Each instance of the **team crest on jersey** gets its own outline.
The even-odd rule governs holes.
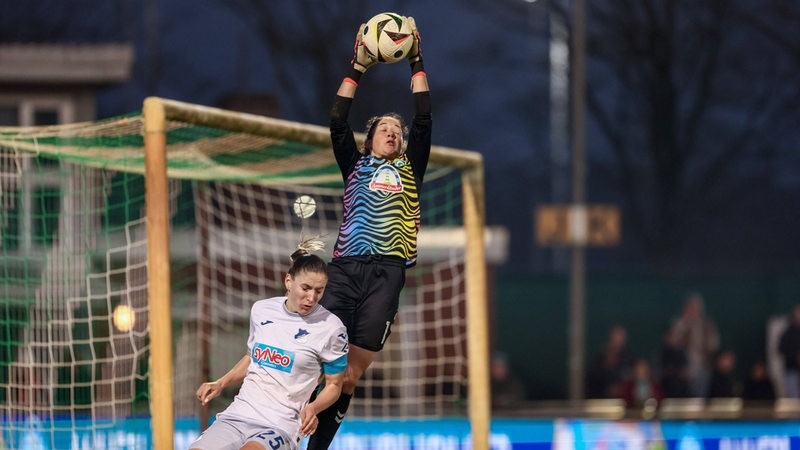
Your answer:
[[[389,164],[384,164],[376,169],[369,186],[372,191],[383,191],[393,193],[398,193],[403,191],[403,184],[399,173],[396,168]]]
[[[306,343],[310,334],[309,332],[303,329],[298,329],[298,332],[294,335],[294,339],[300,343]]]
[[[253,347],[251,353],[252,361],[259,365],[259,366],[278,370],[283,372],[290,373],[295,359],[295,353],[283,349],[260,343],[256,343]]]

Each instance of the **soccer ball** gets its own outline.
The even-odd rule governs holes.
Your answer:
[[[315,213],[316,209],[316,203],[313,197],[306,195],[302,195],[295,200],[293,207],[295,214],[302,219],[310,218]]]
[[[381,63],[393,63],[406,58],[413,44],[412,28],[404,16],[390,12],[386,12],[375,15],[367,21],[363,30],[363,42],[368,53]]]

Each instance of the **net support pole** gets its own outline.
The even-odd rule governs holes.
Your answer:
[[[169,203],[167,169],[166,119],[164,106],[158,98],[146,98],[143,105],[145,158],[145,196],[148,266],[148,294],[150,349],[150,403],[153,439],[153,450],[172,450],[174,446],[174,426],[171,307],[169,249]]]
[[[464,204],[464,224],[466,233],[465,258],[467,304],[466,309],[467,324],[468,374],[469,383],[468,396],[468,406],[473,450],[489,450],[491,413],[491,397],[489,376],[488,319],[484,231],[485,226],[484,213],[482,164],[463,171],[462,180]]]

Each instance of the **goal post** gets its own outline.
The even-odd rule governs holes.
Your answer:
[[[171,294],[169,240],[170,227],[167,158],[166,118],[163,106],[156,100],[149,98],[143,104],[143,127],[145,154],[145,204],[147,221],[148,299],[151,347],[150,360],[151,411],[153,434],[153,449],[174,449],[173,367],[171,319]]]
[[[470,357],[468,361],[470,384],[473,388],[469,390],[469,415],[473,438],[473,448],[488,450],[490,437],[491,407],[490,377],[488,371],[488,363],[491,357],[488,345],[489,341],[488,309],[486,303],[488,301],[486,285],[485,226],[482,181],[483,177],[482,166],[478,166],[463,174],[464,204],[464,220],[467,233],[466,269],[467,273],[467,320],[471,329],[468,335],[468,353]]]
[[[429,163],[455,167],[462,170],[464,206],[466,289],[467,302],[466,307],[469,331],[467,335],[469,386],[469,415],[474,450],[489,450],[491,411],[490,385],[488,369],[490,354],[488,346],[489,338],[484,237],[485,228],[483,170],[482,157],[478,153],[438,146],[433,146]],[[228,111],[149,96],[144,103],[145,133],[159,133],[158,137],[145,142],[147,155],[156,154],[166,154],[166,121],[170,119],[238,132],[244,132],[300,142],[327,148],[330,143],[329,133],[325,128],[243,113]],[[154,168],[149,165],[148,174],[166,178],[166,171],[161,175],[159,164],[161,157],[152,157]],[[171,430],[164,429],[163,433],[170,436],[163,436],[165,448],[171,448]],[[158,347],[170,348],[171,335],[163,333],[164,344]],[[164,181],[153,185],[148,181],[147,186],[158,192]],[[149,220],[148,225],[168,227],[168,220],[157,225]],[[158,422],[155,413],[162,409],[153,407],[154,423]],[[172,416],[165,413],[165,418],[171,423]],[[168,278],[158,281],[170,284]],[[165,370],[164,376],[172,375]]]
[[[283,277],[291,251],[303,236],[322,235],[329,258],[342,216],[342,180],[331,150],[328,128],[152,97],[144,101],[142,112],[93,122],[45,127],[0,127],[0,265],[0,294],[8,299],[0,311],[0,411],[5,421],[3,436],[8,446],[20,445],[20,436],[33,429],[54,448],[67,441],[71,448],[108,447],[107,435],[142,415],[149,418],[149,441],[135,448],[178,448],[190,444],[173,428],[177,418],[208,417],[226,406],[236,391],[228,391],[202,410],[193,395],[200,382],[219,377],[244,355],[250,305],[258,299],[284,294]],[[490,409],[483,167],[479,153],[434,145],[423,191],[418,266],[409,270],[392,336],[362,379],[351,407],[353,417],[387,419],[468,415],[473,449],[489,447]],[[305,194],[316,200],[315,215],[303,219],[293,213],[293,202]]]

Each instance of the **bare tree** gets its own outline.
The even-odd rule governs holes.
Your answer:
[[[332,100],[336,88],[344,75],[353,42],[357,29],[360,23],[369,19],[352,13],[356,11],[370,11],[366,0],[348,0],[332,2],[304,1],[281,2],[278,7],[271,2],[253,0],[230,0],[221,3],[254,27],[259,33],[275,58],[271,62],[278,80],[277,88],[283,95],[293,99],[296,119],[326,124],[328,111],[322,105],[327,106]],[[311,99],[304,103],[301,99]]]
[[[753,183],[767,183],[772,154],[798,139],[798,131],[788,124],[800,118],[799,101],[797,27],[772,25],[786,22],[788,13],[782,9],[785,2],[772,1],[758,2],[757,12],[746,9],[754,2],[734,1],[622,0],[613,2],[590,2],[588,43],[589,55],[588,117],[601,131],[601,140],[589,143],[589,147],[608,147],[614,153],[613,161],[597,164],[625,197],[630,222],[641,236],[649,252],[662,268],[671,268],[678,262],[696,219],[724,208],[736,208],[736,199],[752,190]]]

